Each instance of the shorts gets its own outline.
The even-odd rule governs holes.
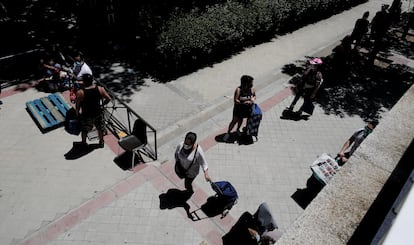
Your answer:
[[[81,116],[80,122],[81,120],[81,131],[84,132],[88,132],[92,130],[94,125],[97,128],[95,129],[102,131],[102,132],[105,131],[105,126],[102,115],[98,115],[98,116],[85,117]]]
[[[247,118],[251,117],[252,113],[252,109],[253,109],[252,105],[236,104],[235,104],[233,109],[233,113],[236,117],[241,118]]]

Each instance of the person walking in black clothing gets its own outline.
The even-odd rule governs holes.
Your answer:
[[[356,22],[353,30],[351,34],[351,42],[354,42],[354,49],[358,49],[357,48],[360,44],[363,37],[368,33],[369,27],[369,23],[368,19],[369,15],[369,11],[367,11],[363,14],[362,18],[359,18]]]
[[[101,102],[103,98],[103,105],[104,105],[110,102],[111,98],[110,96],[104,88],[93,83],[93,78],[91,74],[86,74],[82,76],[84,88],[77,91],[76,96],[76,115],[80,118],[81,128],[81,133],[82,143],[85,147],[87,145],[86,138],[89,131],[95,126],[98,132],[99,140],[99,146],[102,147],[104,146],[104,141],[103,136],[105,129],[105,125],[103,119],[103,112]]]
[[[373,19],[371,23],[371,34],[373,39],[377,42],[381,40],[385,35],[389,27],[390,23],[388,9],[389,5],[382,5],[381,10],[377,12]]]
[[[294,107],[301,96],[303,97],[304,101],[302,105],[299,110],[294,114],[301,115],[303,111],[307,112],[311,115],[313,110],[312,108],[311,111],[306,110],[310,107],[313,108],[313,103],[312,102],[315,98],[321,84],[322,84],[323,80],[322,74],[319,70],[319,66],[324,62],[319,58],[314,58],[309,61],[310,66],[305,72],[302,77],[302,81],[296,86],[296,94],[294,99],[291,104],[287,109],[289,111],[293,111]]]

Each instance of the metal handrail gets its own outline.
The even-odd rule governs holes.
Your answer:
[[[147,128],[148,143],[143,153],[152,159],[157,161],[157,133],[156,129],[140,116],[130,107],[125,103],[118,98],[117,95],[104,84],[99,81],[96,81],[97,84],[105,88],[112,98],[111,102],[104,107],[104,116],[107,128],[112,132],[115,137],[121,138],[123,133],[124,134],[128,135],[132,134],[133,127],[135,120],[140,119],[146,124]],[[149,137],[148,133],[153,135],[153,137]]]

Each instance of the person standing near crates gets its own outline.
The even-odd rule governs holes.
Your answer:
[[[110,102],[111,98],[107,91],[101,86],[94,84],[92,75],[88,74],[83,74],[82,79],[84,87],[76,92],[76,116],[80,119],[82,144],[83,146],[87,146],[86,137],[87,139],[87,133],[95,126],[98,132],[99,142],[99,147],[104,148],[104,141],[103,137],[105,129],[105,125],[103,119],[103,111],[102,106]]]

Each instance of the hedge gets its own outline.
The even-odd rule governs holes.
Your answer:
[[[187,70],[203,64],[216,61],[217,57],[223,57],[240,50],[244,47],[261,42],[260,37],[269,37],[276,34],[291,31],[297,28],[335,14],[358,4],[365,2],[367,0],[238,0],[228,0],[227,2],[210,6],[202,11],[194,10],[188,13],[173,13],[162,27],[156,43],[157,52],[164,66],[172,69]]]

